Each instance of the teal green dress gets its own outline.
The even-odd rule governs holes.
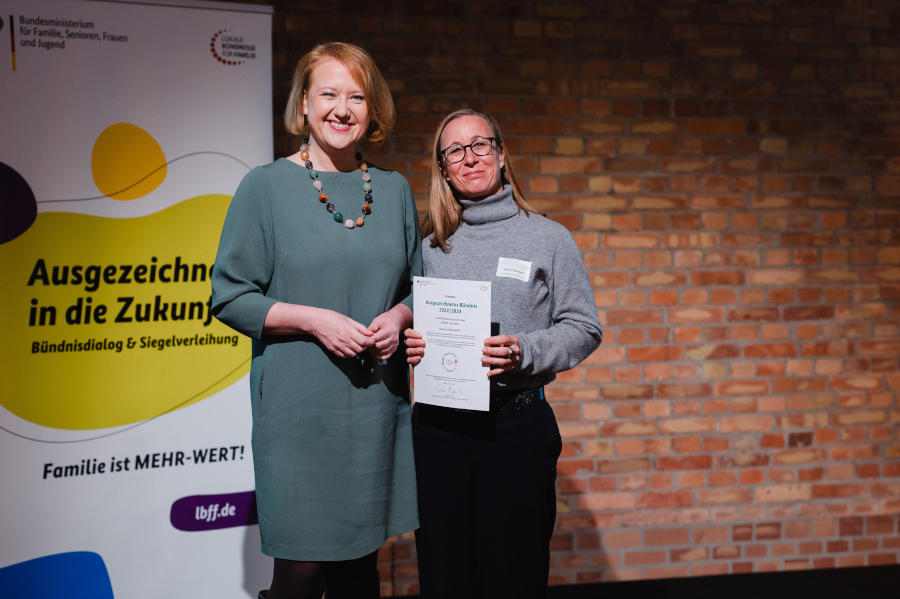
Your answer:
[[[351,560],[375,551],[388,537],[418,528],[414,464],[412,452],[408,370],[402,348],[386,361],[379,361],[366,352],[348,360],[333,356],[312,335],[264,336],[263,325],[269,308],[278,301],[332,309],[366,325],[399,302],[411,306],[411,277],[421,274],[421,250],[417,216],[410,187],[402,175],[371,166],[373,205],[363,227],[348,230],[325,210],[305,168],[283,158],[249,172],[236,191],[225,220],[212,279],[212,312],[224,323],[253,338],[250,383],[252,411],[252,444],[262,551],[274,557],[305,561]],[[330,200],[347,219],[360,217],[363,198],[361,171],[318,173]]]

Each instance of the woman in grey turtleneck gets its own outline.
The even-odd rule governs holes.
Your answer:
[[[553,380],[557,372],[573,368],[599,346],[602,335],[592,291],[577,245],[564,227],[537,214],[521,194],[498,126],[491,116],[465,108],[447,115],[438,127],[434,141],[429,205],[423,226],[423,274],[431,277],[491,281],[494,334],[485,340],[482,361],[491,379],[491,411],[475,412],[422,404],[414,406],[413,427],[420,523],[416,536],[421,594],[425,598],[546,598],[549,567],[549,544],[555,520],[555,476],[561,441],[554,414],[545,400],[543,386]],[[418,331],[406,330],[408,363],[417,365],[426,350],[426,341]]]

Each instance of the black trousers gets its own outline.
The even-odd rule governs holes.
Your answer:
[[[418,488],[420,528],[416,533],[420,588],[423,599],[545,599],[549,569],[549,544],[556,517],[556,465],[561,449],[561,440],[554,413],[546,401],[540,401],[519,412],[468,412],[420,404],[415,405],[413,413],[413,435]]]

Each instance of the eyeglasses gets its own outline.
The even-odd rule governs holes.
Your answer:
[[[479,138],[469,144],[465,145],[455,144],[440,150],[448,164],[453,164],[463,161],[466,155],[466,149],[470,148],[475,155],[480,156],[485,156],[491,153],[495,146],[496,138],[492,137],[488,138]]]

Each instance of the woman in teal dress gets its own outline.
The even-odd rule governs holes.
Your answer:
[[[250,380],[253,454],[262,551],[276,559],[269,599],[320,597],[326,588],[330,599],[379,597],[376,553],[387,537],[417,528],[416,490],[411,441],[408,369],[402,352],[397,352],[401,331],[411,324],[411,277],[421,274],[421,252],[417,216],[410,187],[402,175],[370,165],[356,150],[361,141],[381,142],[392,128],[395,112],[388,87],[368,53],[350,44],[330,43],[317,46],[298,62],[285,115],[288,131],[307,137],[298,153],[250,171],[236,191],[224,224],[213,276],[212,312],[224,323],[253,338]]]

